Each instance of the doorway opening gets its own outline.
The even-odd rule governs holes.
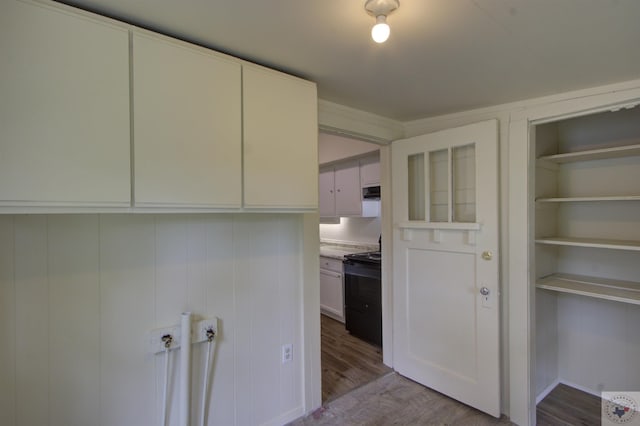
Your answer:
[[[391,371],[382,361],[381,338],[371,338],[371,324],[379,324],[377,334],[381,334],[382,316],[381,289],[376,290],[378,295],[370,294],[373,302],[367,300],[356,306],[354,300],[365,300],[351,297],[348,288],[354,280],[345,279],[344,257],[357,253],[371,252],[380,256],[381,241],[380,176],[380,145],[340,135],[320,132],[318,144],[319,170],[320,252],[321,367],[322,375],[322,402],[326,403]],[[378,274],[380,266],[378,256]]]

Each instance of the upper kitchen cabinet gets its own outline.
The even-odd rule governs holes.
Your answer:
[[[369,155],[360,159],[360,171],[361,187],[380,186],[380,165],[379,154],[377,151],[375,154]]]
[[[250,64],[244,64],[243,69],[243,117],[244,139],[244,206],[248,208],[261,209],[277,209],[312,210],[318,207],[318,195],[317,191],[318,177],[317,142],[318,134],[316,84]]]
[[[133,40],[134,162],[135,206],[185,207],[194,208],[240,208],[242,200],[241,163],[241,67],[240,62],[208,50],[158,36],[134,33]]]
[[[358,160],[352,160],[339,163],[333,166],[326,166],[320,171],[319,182],[320,206],[319,211],[321,217],[331,217],[360,216],[362,212],[362,198],[360,182],[360,170]]]
[[[0,105],[0,206],[77,207],[121,207],[130,205],[130,161],[129,42],[127,29],[47,6],[11,0],[3,0],[0,6],[0,91],[2,98]]]

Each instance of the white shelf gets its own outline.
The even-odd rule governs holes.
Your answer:
[[[640,201],[640,195],[635,195],[631,196],[614,196],[592,197],[567,197],[545,198],[540,198],[536,199],[536,202],[554,203],[571,202],[595,202],[626,201]]]
[[[635,282],[615,280],[568,274],[563,274],[557,273],[538,279],[536,283],[537,288],[592,297],[621,302],[640,305],[640,282]]]
[[[537,238],[534,242],[541,244],[582,247],[611,249],[633,251],[640,251],[640,241],[615,240],[605,239],[580,238],[558,237],[546,237],[544,238]]]
[[[412,221],[407,222],[399,222],[396,226],[401,229],[424,229],[447,230],[480,230],[482,224],[478,223],[450,222],[434,222]]]
[[[632,156],[640,155],[640,144],[635,144],[633,145],[621,146],[610,148],[583,151],[543,156],[538,159],[560,164],[572,162],[596,160]]]

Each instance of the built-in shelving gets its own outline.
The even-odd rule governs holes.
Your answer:
[[[640,195],[635,195],[631,196],[618,196],[586,197],[563,197],[543,198],[539,198],[535,200],[538,202],[556,203],[569,202],[595,202],[626,201],[640,201]]]
[[[557,273],[536,280],[536,287],[543,289],[586,296],[615,301],[640,305],[640,282],[636,282],[624,281],[600,278],[578,275]]]
[[[581,151],[543,156],[538,159],[561,164],[564,163],[605,159],[640,155],[640,144],[633,144],[635,145],[618,146],[616,147]]]
[[[603,239],[583,238],[559,237],[544,237],[542,238],[537,238],[534,242],[541,244],[581,247],[598,248],[634,251],[640,251],[640,241],[620,240]]]
[[[423,229],[446,230],[463,230],[476,231],[481,228],[481,224],[473,222],[435,222],[413,221],[407,222],[401,222],[397,224],[397,227],[401,229]]]

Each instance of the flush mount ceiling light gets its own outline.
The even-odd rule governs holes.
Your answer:
[[[378,43],[384,43],[388,38],[390,33],[390,29],[386,21],[387,16],[399,7],[399,0],[366,0],[365,4],[365,8],[368,13],[376,18],[376,22],[371,31],[371,35],[373,40]]]

